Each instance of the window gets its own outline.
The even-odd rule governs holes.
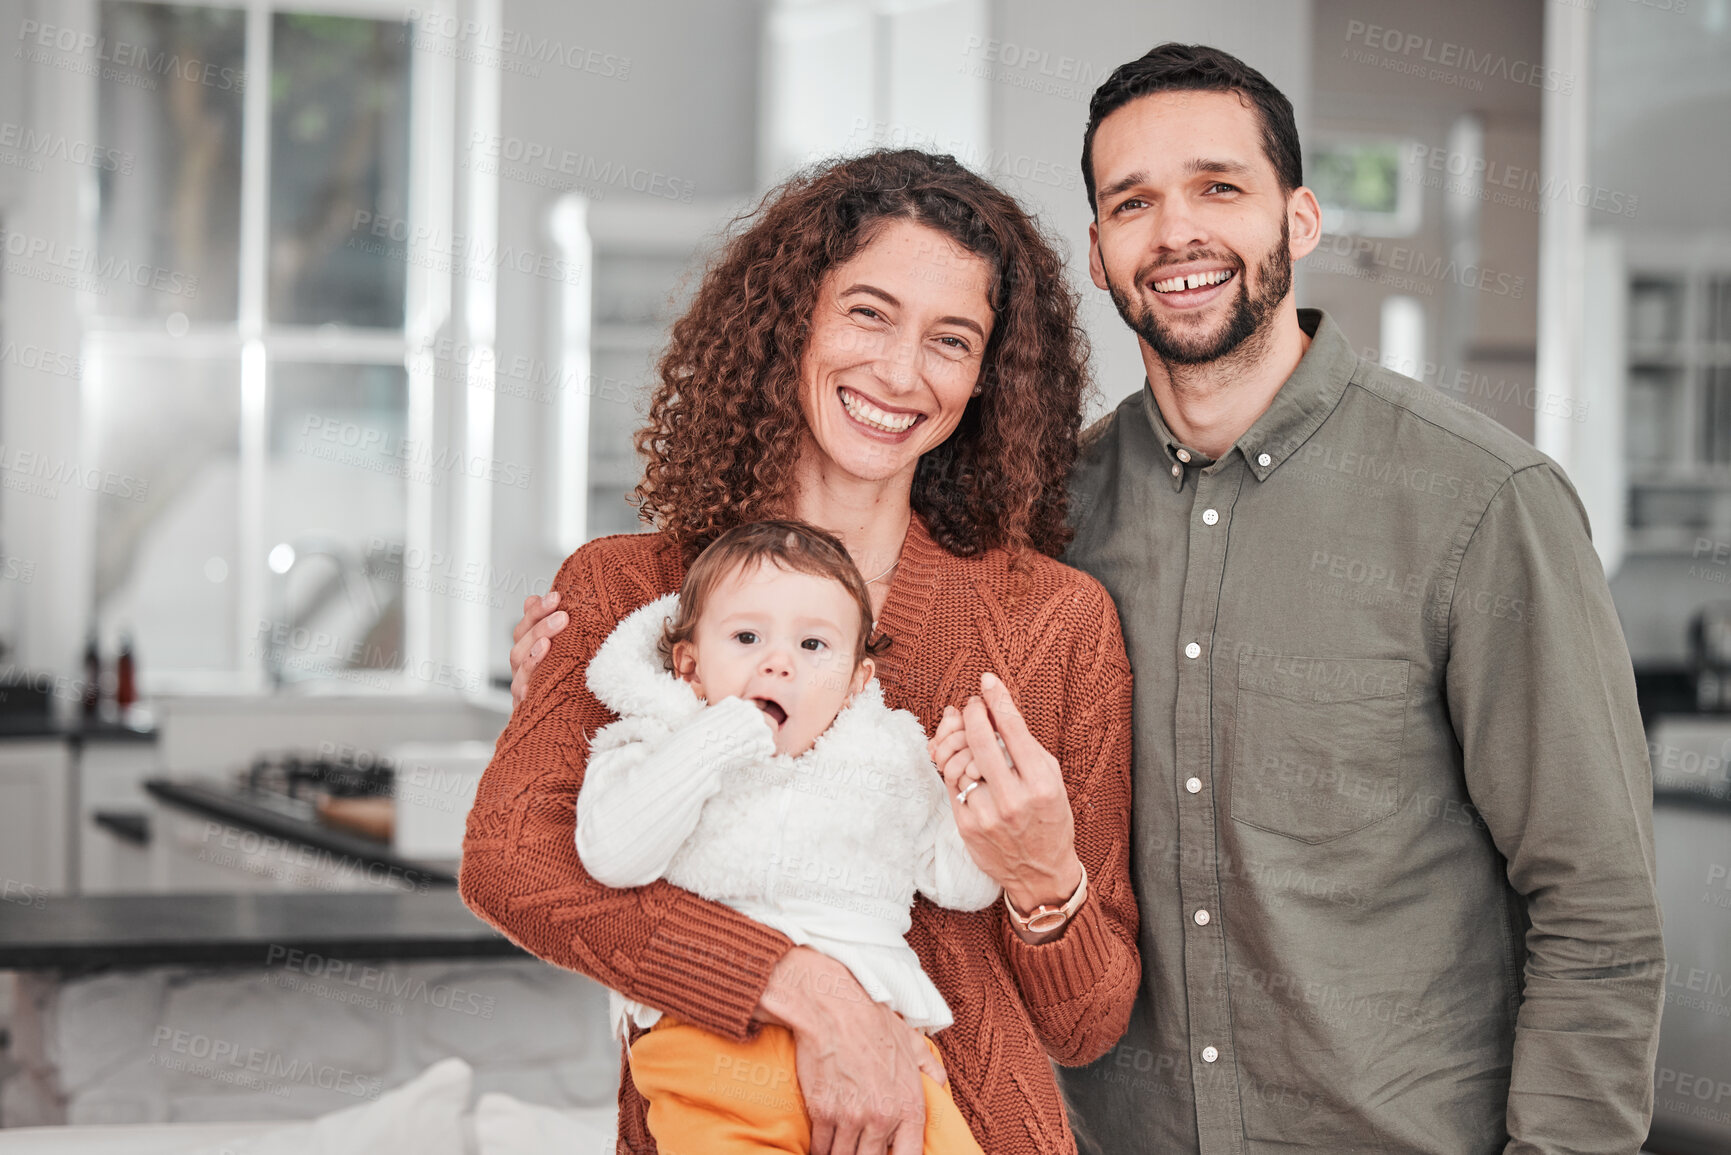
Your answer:
[[[1336,235],[1403,236],[1416,232],[1420,224],[1421,200],[1416,165],[1407,161],[1417,153],[1414,142],[1381,139],[1356,141],[1324,140],[1305,157],[1307,185],[1315,192],[1323,212],[1323,231]]]
[[[353,14],[308,14],[258,0],[227,6],[172,5],[144,0],[102,0],[99,32],[108,44],[127,44],[130,76],[99,83],[98,140],[137,158],[132,170],[97,173],[96,266],[125,269],[86,297],[87,402],[94,442],[105,468],[150,481],[143,492],[105,494],[98,498],[95,598],[102,633],[131,632],[151,670],[170,689],[335,677],[378,686],[407,664],[403,570],[383,562],[425,535],[429,503],[411,492],[443,480],[414,465],[410,424],[416,390],[432,387],[408,372],[408,311],[418,270],[401,242],[418,212],[411,194],[412,62],[403,9],[347,0]]]

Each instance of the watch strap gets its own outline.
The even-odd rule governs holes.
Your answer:
[[[1014,924],[1028,933],[1042,934],[1060,929],[1068,923],[1086,899],[1087,889],[1086,868],[1083,864],[1079,882],[1073,894],[1062,904],[1043,904],[1025,916],[1015,908],[1006,891],[1003,897],[1005,906]]]

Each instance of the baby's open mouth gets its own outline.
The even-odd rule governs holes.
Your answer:
[[[768,716],[777,728],[785,724],[787,717],[787,712],[780,704],[769,698],[753,698],[753,703]]]

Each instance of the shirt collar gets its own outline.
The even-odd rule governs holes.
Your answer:
[[[1359,363],[1358,355],[1335,323],[1321,310],[1299,309],[1299,326],[1312,337],[1310,347],[1267,409],[1234,446],[1259,481],[1265,479],[1309,439],[1338,404]],[[1182,486],[1183,466],[1206,467],[1213,460],[1177,440],[1165,422],[1146,380],[1142,391],[1143,407],[1166,458],[1169,473],[1174,465],[1181,468],[1173,477],[1175,488]]]

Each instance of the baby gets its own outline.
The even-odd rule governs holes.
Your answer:
[[[869,995],[929,1034],[950,1025],[950,1010],[904,939],[915,891],[952,910],[982,910],[1000,891],[971,859],[958,834],[946,788],[928,758],[925,732],[913,714],[887,708],[874,674],[869,588],[837,539],[801,522],[767,521],[737,527],[717,539],[693,563],[680,590],[624,618],[588,666],[588,686],[620,719],[596,732],[577,806],[576,850],[589,874],[609,887],[634,887],[659,878],[729,906],[846,965]],[[797,1083],[792,1035],[783,1027],[765,1025],[754,1039],[739,1044],[613,994],[615,1022],[623,1037],[627,1020],[652,1029],[629,1048],[634,1083],[649,1102],[648,1124],[663,1151],[808,1151],[811,1130]],[[948,1092],[927,1077],[926,1153],[980,1152]]]

